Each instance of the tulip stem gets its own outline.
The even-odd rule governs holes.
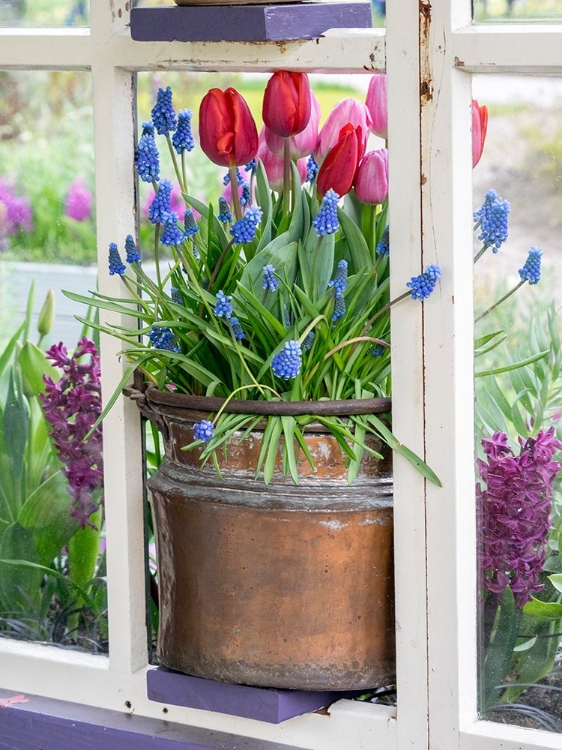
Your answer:
[[[229,167],[229,171],[231,190],[232,202],[233,204],[236,221],[242,220],[242,209],[239,196],[238,189],[238,185],[237,170],[236,166],[231,166],[233,167]]]
[[[283,208],[286,215],[290,209],[290,194],[291,172],[290,140],[287,136],[284,140],[284,147],[283,180]]]

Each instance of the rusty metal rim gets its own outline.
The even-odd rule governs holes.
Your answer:
[[[370,414],[390,413],[391,401],[388,397],[368,399],[336,400],[332,401],[311,401],[277,402],[231,399],[223,410],[226,413],[231,413],[280,416],[348,416]],[[198,396],[161,391],[150,385],[144,393],[148,404],[152,403],[156,406],[168,406],[200,411],[215,412],[223,407],[225,399],[214,397]]]

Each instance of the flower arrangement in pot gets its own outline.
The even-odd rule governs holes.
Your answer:
[[[147,275],[132,235],[125,239],[127,270],[115,243],[109,247],[109,273],[120,276],[126,292],[120,300],[94,292],[90,298],[67,295],[100,309],[99,329],[124,341],[123,354],[130,363],[121,387],[136,369],[148,386],[133,394],[143,412],[161,426],[167,458],[149,483],[157,529],[161,609],[158,653],[162,664],[203,677],[277,687],[360,689],[388,681],[393,674],[392,521],[389,447],[403,454],[429,481],[440,482],[431,469],[391,433],[390,306],[404,299],[423,300],[431,294],[442,272],[434,265],[409,280],[399,299],[389,299],[388,158],[386,147],[366,152],[370,132],[386,137],[386,76],[372,76],[366,103],[350,98],[337,103],[319,133],[320,108],[305,73],[274,72],[264,91],[261,133],[244,99],[235,88],[209,90],[199,108],[199,147],[210,160],[225,169],[228,196],[209,206],[189,194],[188,153],[195,147],[189,110],[173,111],[171,88],[160,89],[150,122],[144,123],[136,151],[136,168],[140,179],[153,185],[155,195],[148,212],[155,231],[156,273]],[[161,176],[157,135],[167,144],[187,209],[181,217],[171,208],[172,183]],[[105,325],[103,310],[121,313],[139,323],[129,328]]]

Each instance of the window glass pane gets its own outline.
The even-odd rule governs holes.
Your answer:
[[[101,470],[101,432],[97,432],[87,443],[82,442],[99,408],[99,369],[96,363],[97,336],[73,318],[85,312],[61,294],[63,289],[84,293],[95,286],[95,232],[93,212],[93,139],[90,77],[84,72],[5,72],[0,72],[3,97],[0,115],[0,409],[0,636],[37,641],[99,652],[107,652],[107,628]],[[79,343],[84,334],[91,343]]]
[[[479,256],[483,246],[489,246],[475,265],[476,405],[477,505],[479,580],[480,694],[482,715],[494,720],[562,732],[562,669],[559,658],[562,627],[561,473],[562,447],[561,391],[562,355],[560,316],[562,272],[560,245],[562,158],[561,80],[546,78],[476,76],[473,91],[480,104],[489,107],[488,133],[482,157],[474,171],[474,204],[479,225],[475,232],[475,257]]]
[[[471,0],[474,20],[478,22],[519,21],[541,21],[560,20],[562,16],[562,0]]]
[[[89,0],[3,0],[0,4],[0,26],[7,27],[55,27],[72,26],[81,27],[89,25]]]

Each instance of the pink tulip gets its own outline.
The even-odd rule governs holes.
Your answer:
[[[365,104],[353,98],[348,98],[339,102],[333,109],[327,119],[320,133],[318,143],[314,153],[314,157],[317,163],[321,164],[329,150],[335,146],[339,139],[342,128],[348,124],[352,125],[354,129],[360,127],[363,140],[363,151],[365,150],[371,126],[371,117]]]
[[[486,105],[480,106],[477,100],[472,100],[472,157],[473,169],[477,164],[481,157],[483,150],[486,137],[488,120],[488,111]]]
[[[386,74],[374,74],[371,79],[366,98],[366,105],[369,111],[372,120],[371,131],[376,135],[386,140],[388,137],[388,111],[387,88],[387,78]]]
[[[379,204],[384,202],[388,195],[388,152],[386,148],[368,152],[360,163],[355,177],[354,186],[356,195],[361,202],[371,204]]]
[[[284,161],[282,157],[276,155],[268,148],[266,134],[267,129],[265,125],[260,133],[257,158],[261,160],[265,169],[270,186],[275,191],[280,192],[283,187],[283,177]],[[296,162],[300,177],[302,183],[306,179],[307,173],[306,159],[302,158]]]
[[[304,130],[296,135],[289,138],[290,146],[290,155],[293,160],[308,156],[313,153],[317,145],[318,139],[318,131],[321,114],[321,109],[318,100],[312,91],[311,93],[311,112],[309,122]],[[272,152],[278,156],[283,156],[284,150],[284,138],[277,135],[265,126],[265,140],[268,147]]]

